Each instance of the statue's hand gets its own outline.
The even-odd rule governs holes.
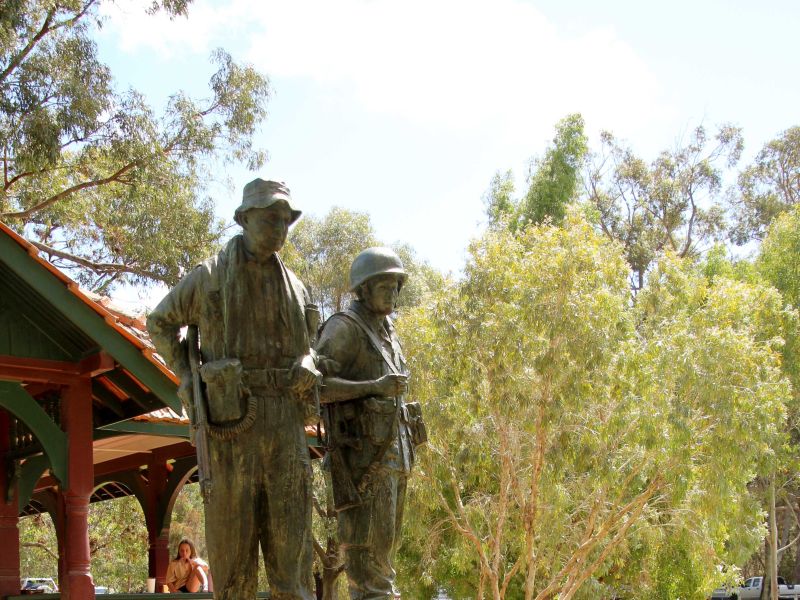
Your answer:
[[[306,354],[293,365],[290,374],[290,387],[297,395],[302,395],[320,382],[322,376],[315,366],[314,359],[310,354]]]
[[[408,388],[407,381],[407,376],[398,374],[387,374],[375,381],[375,394],[386,397],[394,397],[402,395],[406,393]]]
[[[324,377],[333,377],[337,375],[341,369],[340,363],[335,360],[319,354],[317,361],[317,367]]]

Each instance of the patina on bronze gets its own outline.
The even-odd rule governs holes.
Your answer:
[[[395,585],[396,574],[393,564],[401,527],[407,479],[413,466],[416,446],[426,440],[418,404],[405,402],[408,372],[398,337],[389,316],[394,310],[400,290],[407,276],[399,257],[389,248],[369,248],[357,256],[351,267],[350,287],[357,297],[347,310],[333,315],[324,325],[316,347],[324,376],[322,394],[328,439],[329,458],[338,518],[340,542],[346,553],[346,569],[352,600],[372,600],[400,597]]]
[[[214,484],[205,501],[207,545],[217,600],[253,600],[257,590],[257,558],[260,545],[273,599],[311,600],[312,539],[311,534],[312,489],[304,424],[317,418],[314,397],[320,376],[311,347],[316,333],[317,310],[300,280],[282,262],[276,253],[284,246],[289,227],[301,214],[291,207],[290,191],[282,183],[257,179],[245,185],[242,204],[236,209],[235,219],[244,231],[230,240],[222,251],[190,272],[165,297],[148,318],[148,328],[157,349],[182,380],[179,394],[189,414],[193,415],[192,373],[178,332],[185,324],[198,327],[202,365],[200,369],[207,404],[209,469]]]

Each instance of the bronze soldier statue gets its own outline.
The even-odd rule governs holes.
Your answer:
[[[350,288],[358,298],[344,311],[333,315],[323,327],[316,347],[324,377],[322,395],[328,441],[327,445],[337,511],[340,542],[346,553],[346,569],[352,600],[373,600],[398,597],[393,563],[402,521],[407,479],[414,461],[415,446],[426,440],[418,404],[405,402],[408,372],[399,341],[389,315],[394,311],[399,292],[407,277],[400,258],[389,248],[369,248],[358,255],[351,266]]]
[[[253,600],[257,591],[257,554],[261,546],[273,600],[311,600],[312,541],[311,532],[312,489],[304,422],[314,418],[313,393],[319,377],[312,345],[319,315],[304,286],[276,254],[284,245],[289,228],[302,214],[291,207],[290,192],[283,183],[257,179],[245,185],[242,204],[235,210],[235,220],[244,229],[219,253],[191,271],[165,297],[148,318],[148,328],[155,346],[182,381],[178,394],[194,419],[195,398],[207,401],[209,464],[200,466],[209,471],[213,486],[204,497],[207,541],[217,600]],[[184,325],[199,329],[201,365],[199,369],[205,395],[192,392],[192,374],[184,343],[180,341],[179,330]]]

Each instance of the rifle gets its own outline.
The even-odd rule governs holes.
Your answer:
[[[343,455],[342,446],[346,442],[338,428],[340,424],[339,406],[335,402],[323,405],[322,412],[325,431],[325,440],[324,445],[331,464],[333,491],[335,510],[339,512],[362,504],[362,499],[355,485]]]
[[[197,456],[199,481],[202,495],[205,506],[210,502],[213,485],[211,474],[208,441],[208,425],[207,408],[200,371],[200,354],[198,330],[197,325],[188,325],[186,337],[188,349],[188,355],[192,376],[193,399],[194,403],[193,410],[192,427]]]

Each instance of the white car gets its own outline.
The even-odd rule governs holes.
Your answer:
[[[28,577],[21,580],[21,593],[25,595],[33,593],[47,593],[58,592],[58,587],[53,578],[46,578]]]
[[[730,588],[719,588],[715,590],[711,596],[712,600],[724,599],[731,600],[759,600],[762,586],[763,577],[753,577],[746,580],[742,586]],[[800,599],[800,585],[787,584],[782,577],[778,577],[779,591],[779,598],[782,600],[796,600]]]

